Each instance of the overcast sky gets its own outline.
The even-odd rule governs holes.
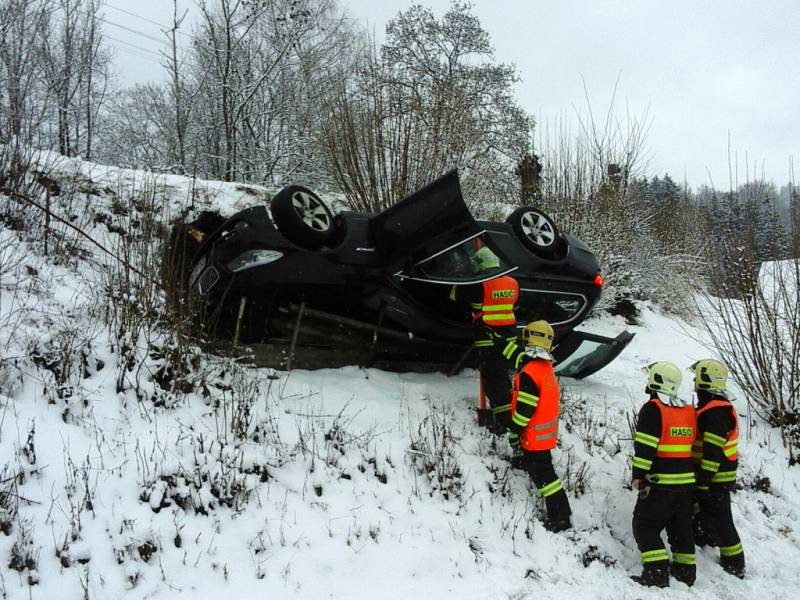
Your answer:
[[[800,46],[800,0],[473,0],[473,10],[492,38],[498,61],[516,64],[521,80],[517,88],[521,104],[536,116],[542,129],[560,116],[586,111],[585,85],[595,114],[605,114],[618,80],[617,103],[620,114],[648,115],[651,123],[647,140],[650,176],[668,174],[695,187],[713,182],[718,189],[729,186],[729,135],[732,161],[738,159],[740,182],[745,180],[745,158],[752,178],[753,172],[782,185],[790,180],[792,159],[800,172]],[[162,39],[158,26],[140,17],[166,24],[172,19],[170,0],[108,0],[105,13],[110,22],[107,33],[116,39],[118,68],[125,83],[157,78],[159,44],[142,34]],[[342,0],[351,16],[381,36],[387,21],[412,3],[404,0]],[[449,0],[424,0],[440,17],[449,6]],[[180,6],[193,6],[189,0],[180,0]]]

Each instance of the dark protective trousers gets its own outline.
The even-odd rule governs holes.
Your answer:
[[[526,451],[524,453],[526,470],[540,493],[544,497],[548,521],[552,524],[557,524],[569,522],[571,514],[571,509],[568,498],[559,478],[556,474],[552,462],[552,458],[550,450],[538,451]]]
[[[695,517],[695,530],[699,532],[706,543],[720,548],[720,564],[728,571],[737,573],[744,571],[745,560],[740,538],[732,518],[730,491],[727,487],[712,484],[707,492],[698,494],[699,512]]]
[[[693,535],[692,514],[693,493],[691,489],[672,489],[667,486],[651,485],[645,498],[641,493],[635,506],[632,525],[634,536],[641,554],[643,563],[646,567],[666,566],[670,562],[661,538],[661,531],[666,529],[672,556],[673,563],[681,565],[693,574],[695,570],[695,555]]]
[[[480,370],[484,392],[488,400],[489,405],[493,410],[495,425],[499,433],[505,433],[510,424],[510,407],[513,388],[510,366],[501,353],[502,349],[491,346],[479,348]],[[495,408],[508,407],[500,412],[494,412]]]

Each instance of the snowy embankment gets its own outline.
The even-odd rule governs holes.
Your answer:
[[[558,592],[570,598],[794,598],[800,586],[800,468],[790,467],[777,435],[748,413],[744,393],[736,391],[743,429],[741,489],[734,497],[734,513],[749,564],[744,582],[727,576],[716,563],[716,549],[698,550],[698,583],[691,589],[674,582],[671,590],[643,590],[627,578],[641,568],[629,525],[636,494],[627,488],[632,447],[629,420],[645,398],[640,367],[655,360],[670,360],[683,367],[708,354],[699,331],[645,307],[634,341],[612,365],[584,381],[565,380],[562,436],[555,467],[570,491],[575,528],[555,535],[541,527],[541,503],[525,473],[508,468],[508,445],[475,425],[476,374],[398,374],[355,368],[287,373],[250,369],[194,349],[184,350],[191,367],[176,387],[164,373],[173,340],[168,333],[146,329],[120,337],[118,304],[128,302],[108,273],[110,261],[88,246],[68,260],[44,258],[39,240],[2,226],[0,239],[0,594],[9,598],[369,598],[539,598]],[[194,183],[170,175],[142,185],[145,175],[63,162],[59,169],[91,179],[98,193],[77,193],[85,211],[104,217],[84,219],[87,233],[113,248],[115,237],[109,218],[128,226],[137,220],[136,209],[112,211],[128,190],[151,189],[174,213],[194,197],[194,207],[244,208],[262,191],[232,184]],[[604,316],[583,327],[615,335],[625,324]],[[682,395],[690,398],[687,373]]]

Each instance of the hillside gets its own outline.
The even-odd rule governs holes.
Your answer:
[[[151,314],[164,305],[163,293],[59,220],[45,226],[39,209],[0,197],[0,461],[0,593],[5,598],[307,598],[539,598],[560,592],[570,598],[794,598],[800,586],[800,470],[790,466],[777,434],[748,412],[745,392],[734,393],[742,424],[740,490],[734,497],[734,516],[747,554],[748,576],[743,582],[726,575],[716,563],[716,549],[698,550],[698,583],[691,589],[674,582],[670,590],[644,590],[627,578],[641,569],[630,525],[635,493],[627,488],[632,447],[629,419],[644,399],[642,365],[668,359],[683,367],[708,354],[700,331],[645,305],[633,342],[613,364],[585,381],[564,380],[563,426],[556,467],[570,493],[575,530],[551,535],[540,524],[541,503],[526,474],[509,468],[507,444],[475,425],[477,374],[400,374],[350,367],[333,370],[279,372],[249,368],[189,345]],[[42,156],[62,192],[52,199],[52,211],[137,268],[157,264],[156,231],[184,210],[220,209],[229,213],[262,200],[267,191],[256,187],[151,175]],[[620,319],[597,316],[582,327],[612,336],[625,326]],[[686,380],[682,396],[692,396]]]

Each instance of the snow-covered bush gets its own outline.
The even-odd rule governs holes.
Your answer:
[[[800,453],[800,306],[797,301],[800,288],[800,259],[763,263],[757,276],[752,276],[753,269],[741,269],[729,275],[736,280],[723,282],[712,292],[701,294],[697,308],[712,345],[719,356],[729,367],[732,378],[745,393],[748,402],[755,412],[772,425],[779,428],[784,445],[790,450],[790,463],[796,462]],[[730,284],[737,290],[738,299],[731,299],[726,292]]]
[[[223,359],[213,368],[206,364],[198,387],[212,411],[207,422],[180,427],[171,437],[147,447],[137,444],[136,452],[141,502],[147,503],[154,512],[173,506],[187,512],[208,514],[224,506],[238,513],[248,503],[257,487],[271,478],[270,469],[280,467],[292,454],[281,438],[276,419],[277,399],[273,398],[272,379],[265,378],[231,361]],[[168,453],[175,460],[163,461]]]
[[[13,467],[6,463],[0,471],[0,533],[9,536],[14,527],[19,509],[19,501],[18,482],[24,479],[24,473]]]
[[[559,460],[558,469],[561,474],[560,478],[565,489],[573,493],[575,497],[580,497],[589,491],[589,483],[591,479],[591,475],[589,463],[585,460],[581,460],[578,453],[572,448],[568,447],[562,451],[561,462]]]
[[[581,239],[597,256],[605,282],[603,295],[596,309],[623,315],[633,323],[637,314],[636,301],[650,299],[666,310],[681,315],[686,314],[691,292],[697,283],[697,270],[690,268],[698,262],[704,236],[698,234],[703,223],[687,205],[671,212],[654,200],[645,175],[643,161],[648,120],[647,115],[617,117],[613,98],[604,122],[596,122],[592,108],[588,106],[588,116],[577,114],[577,123],[559,122],[555,131],[550,131],[546,125],[540,125],[541,178],[534,201],[555,219],[561,230]]]
[[[12,547],[8,564],[8,568],[18,571],[21,573],[27,571],[27,581],[29,585],[36,585],[39,581],[38,566],[39,561],[40,549],[36,544],[33,533],[33,525],[30,521],[20,520],[15,542]]]
[[[143,569],[143,565],[149,562],[153,556],[161,550],[161,545],[158,534],[150,528],[144,525],[137,525],[136,520],[123,518],[120,523],[119,530],[112,533],[113,552],[117,563],[124,568],[125,576],[130,588],[134,588],[139,583]]]
[[[66,421],[74,410],[86,408],[89,403],[89,398],[80,384],[81,380],[102,368],[104,362],[96,357],[95,346],[98,333],[97,327],[78,322],[73,316],[68,313],[49,319],[48,332],[29,341],[27,353],[32,363],[42,368],[46,375],[43,392],[49,404],[58,405],[62,411],[62,416]]]
[[[451,410],[436,407],[430,403],[428,413],[409,434],[410,438],[410,445],[407,455],[417,474],[425,478],[430,486],[430,495],[437,493],[448,499],[461,500],[465,485],[464,473],[460,464],[457,443],[452,431],[453,414]]]

